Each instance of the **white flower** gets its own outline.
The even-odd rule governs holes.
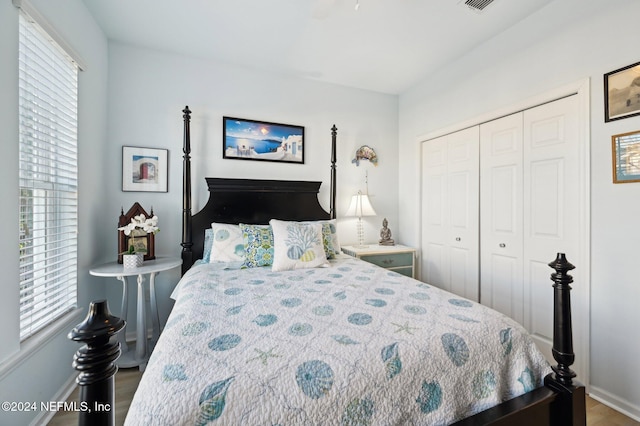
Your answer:
[[[128,236],[136,227],[136,224],[132,222],[122,227],[118,228],[118,230],[120,230],[124,232],[124,234]]]
[[[148,233],[156,233],[160,230],[159,229],[157,225],[158,221],[158,217],[156,216],[151,217],[153,218],[146,219],[142,225],[143,230]]]
[[[147,233],[155,233],[159,232],[158,223],[158,217],[154,215],[152,218],[146,218],[144,214],[140,214],[132,218],[130,223],[124,226],[117,228],[119,231],[123,231],[125,235],[129,235],[137,228],[141,229]]]

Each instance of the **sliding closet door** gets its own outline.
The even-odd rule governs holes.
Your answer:
[[[478,255],[479,244],[478,221],[479,200],[478,175],[479,171],[478,126],[467,129],[422,143],[422,248],[422,279],[426,282],[470,299],[477,301],[479,288]]]
[[[524,319],[523,280],[523,127],[522,112],[480,125],[480,198],[481,202],[480,217],[481,241],[480,245],[481,261],[481,302],[522,323]]]
[[[551,354],[553,323],[553,302],[548,264],[558,252],[566,253],[570,261],[577,258],[580,252],[580,228],[579,221],[581,204],[580,189],[580,141],[577,96],[571,96],[528,110],[524,112],[524,259],[524,288],[525,300],[523,325],[530,331],[537,343],[547,354]],[[574,318],[582,318],[580,311],[586,308],[578,301],[583,300],[584,284],[573,272],[577,283],[572,293]],[[585,325],[574,321],[574,336],[578,339],[582,336]],[[583,354],[576,359],[575,369],[581,374],[585,368]],[[587,269],[589,265],[578,265]]]

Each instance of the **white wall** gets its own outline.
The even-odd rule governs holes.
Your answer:
[[[603,100],[603,74],[639,61],[637,17],[640,13],[640,3],[634,0],[614,0],[607,2],[568,0],[556,0],[547,7],[449,66],[432,75],[400,97],[399,115],[400,238],[409,244],[418,245],[420,236],[415,230],[419,220],[419,140],[421,136],[506,107],[585,78],[590,78],[591,167],[591,265],[575,265],[579,268],[591,268],[591,314],[590,387],[592,396],[605,401],[636,418],[640,418],[640,370],[636,361],[640,356],[640,343],[637,327],[640,322],[640,311],[637,307],[640,295],[636,269],[640,228],[636,225],[637,213],[640,209],[640,184],[612,184],[611,155],[611,135],[640,129],[640,116],[608,123],[604,123]]]
[[[0,192],[3,207],[0,211],[0,226],[1,244],[0,269],[4,272],[0,286],[0,316],[3,325],[0,332],[0,401],[43,401],[60,400],[62,396],[56,393],[76,375],[71,366],[73,353],[81,346],[67,339],[67,332],[84,318],[89,301],[105,297],[103,288],[87,274],[100,249],[98,230],[93,224],[93,218],[99,217],[104,206],[102,196],[103,163],[96,160],[104,156],[106,131],[107,41],[80,0],[65,0],[63,9],[59,3],[45,0],[31,0],[35,7],[56,30],[83,58],[88,68],[79,76],[79,215],[78,304],[82,311],[64,325],[60,331],[31,350],[26,349],[31,339],[21,346],[18,338],[19,279],[17,242],[18,238],[18,85],[18,11],[9,0],[0,2],[0,56],[3,60],[0,75],[0,166],[3,176]],[[17,413],[1,411],[0,424],[28,424],[38,416],[46,414],[38,411]]]
[[[105,153],[105,195],[103,207],[107,220],[102,222],[105,245],[104,261],[114,260],[116,251],[115,224],[122,205],[126,211],[136,200],[146,209],[153,208],[159,219],[160,232],[156,236],[156,255],[180,256],[182,197],[182,110],[187,104],[193,112],[191,124],[194,213],[203,206],[208,196],[204,176],[219,177],[319,180],[323,182],[319,198],[325,209],[329,209],[329,194],[331,126],[338,126],[337,163],[338,186],[337,213],[340,218],[346,210],[351,195],[363,188],[367,170],[372,203],[380,216],[365,219],[365,236],[368,241],[377,241],[383,217],[387,217],[393,232],[397,229],[398,148],[397,97],[305,80],[289,76],[274,75],[184,56],[149,50],[112,42],[109,46],[109,91],[108,140]],[[225,159],[222,158],[222,116],[230,116],[305,126],[305,165]],[[121,192],[121,151],[123,145],[169,149],[169,193]],[[171,307],[169,295],[179,277],[179,269],[159,276],[157,283],[161,324],[165,321]],[[358,168],[351,161],[357,148],[364,144],[372,145],[379,157],[378,167],[363,161]],[[339,222],[339,235],[342,243],[356,243],[356,219],[344,219]],[[107,279],[109,305],[116,307],[120,299],[120,286],[115,279]],[[129,319],[135,318],[135,293],[131,290]],[[131,320],[126,333],[136,328]]]

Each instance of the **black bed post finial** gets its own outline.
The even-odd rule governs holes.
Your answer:
[[[551,278],[554,282],[554,334],[552,354],[554,358],[559,364],[553,368],[558,380],[565,385],[571,385],[573,379],[576,375],[570,368],[576,358],[573,349],[572,326],[571,310],[570,291],[573,277],[567,273],[575,268],[570,262],[568,262],[564,253],[558,253],[556,259],[548,265],[556,272],[551,274]]]
[[[191,222],[192,218],[191,213],[191,173],[190,154],[191,150],[190,145],[190,116],[191,112],[187,105],[183,111],[184,126],[183,145],[183,207],[182,230],[182,275],[193,265],[193,256],[192,249],[193,243],[192,239]]]
[[[558,365],[552,367],[553,373],[547,375],[544,380],[545,386],[557,392],[557,398],[553,404],[553,415],[549,422],[554,426],[581,426],[586,425],[585,387],[573,378],[577,376],[570,367],[575,361],[573,347],[570,290],[573,277],[567,273],[575,268],[566,258],[565,253],[558,253],[556,259],[548,265],[556,271],[551,275],[554,291],[554,332],[552,354]]]
[[[330,191],[330,217],[333,219],[337,218],[336,213],[336,150],[337,128],[334,123],[331,129],[332,133],[331,158],[331,168]]]
[[[77,342],[86,343],[74,355],[73,367],[80,372],[76,380],[80,387],[79,400],[79,418],[78,422],[79,426],[115,425],[114,388],[114,377],[118,369],[115,362],[120,355],[120,344],[116,341],[111,343],[110,338],[122,329],[126,325],[123,320],[110,314],[106,300],[91,302],[88,313],[84,321],[76,326],[68,335],[69,339]]]

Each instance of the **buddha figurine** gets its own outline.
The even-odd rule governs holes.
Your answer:
[[[391,237],[392,234],[390,229],[388,227],[388,222],[386,218],[384,218],[383,223],[382,221],[383,227],[380,232],[380,236],[381,238],[379,241],[379,245],[385,245],[387,246],[394,245],[394,241]]]

